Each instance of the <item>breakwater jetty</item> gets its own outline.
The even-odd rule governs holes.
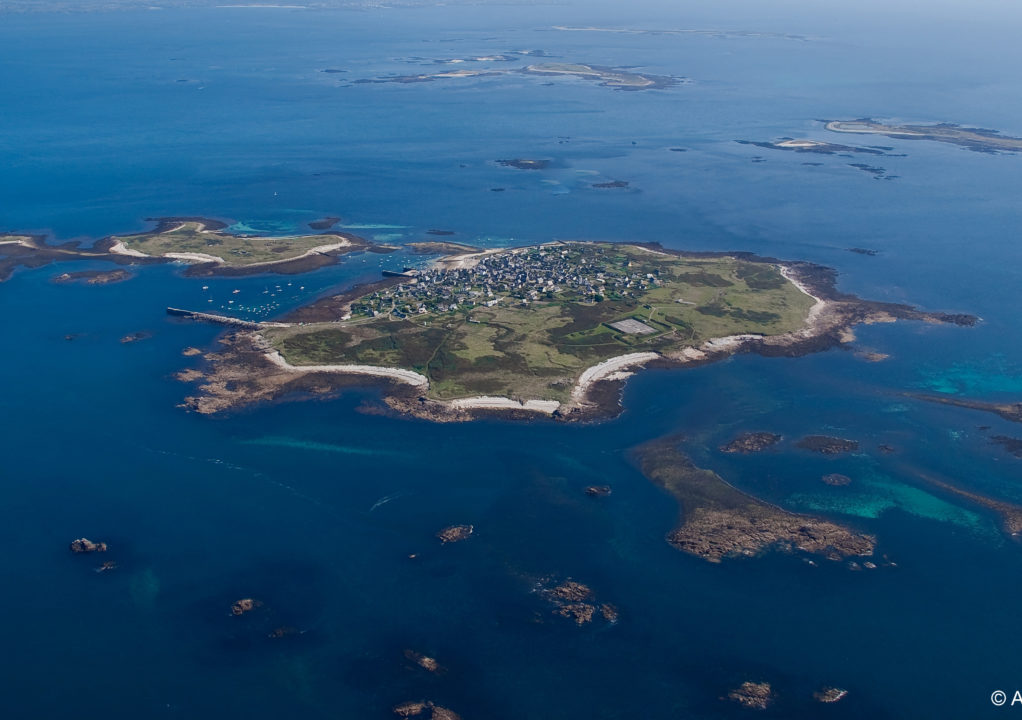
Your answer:
[[[236,328],[256,330],[269,327],[288,327],[289,323],[254,321],[249,321],[229,316],[167,307],[166,314],[184,319],[221,325]]]

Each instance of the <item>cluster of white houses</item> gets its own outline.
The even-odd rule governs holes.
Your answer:
[[[481,256],[473,267],[451,268],[436,267],[405,274],[408,281],[368,295],[354,302],[351,308],[353,314],[373,317],[390,316],[397,318],[506,304],[526,305],[539,300],[569,299],[581,302],[599,302],[606,296],[623,297],[635,295],[660,284],[659,271],[648,273],[630,272],[632,263],[626,259],[619,267],[606,255],[601,247],[584,243],[558,244],[521,248]]]

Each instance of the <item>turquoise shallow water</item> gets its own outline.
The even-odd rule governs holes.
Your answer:
[[[731,7],[611,7],[461,8],[324,13],[220,9],[0,17],[2,111],[0,226],[91,238],[137,230],[154,215],[206,215],[228,219],[247,232],[300,232],[310,220],[338,214],[342,228],[399,242],[428,238],[426,229],[453,229],[453,240],[495,247],[556,237],[656,241],[672,247],[748,250],[836,266],[843,291],[983,317],[976,328],[904,324],[860,328],[858,344],[892,356],[875,365],[839,350],[799,359],[740,358],[696,370],[642,372],[626,387],[622,417],[591,427],[493,421],[443,426],[364,413],[379,397],[370,389],[206,419],[176,407],[189,389],[171,377],[192,362],[181,349],[214,346],[218,329],[168,320],[164,307],[209,307],[262,318],[422,258],[403,253],[347,256],[340,264],[298,277],[184,278],[180,266],[140,267],[130,282],[102,287],[50,283],[61,271],[104,267],[86,262],[19,272],[0,288],[5,318],[2,524],[7,542],[5,717],[389,717],[394,702],[429,697],[470,718],[741,718],[743,712],[717,699],[744,679],[769,679],[780,693],[773,717],[986,717],[990,692],[1022,682],[1017,653],[1020,552],[989,513],[925,483],[929,476],[1022,504],[1018,460],[990,443],[991,434],[1022,436],[1022,429],[990,414],[918,402],[904,394],[922,389],[994,400],[1017,395],[1021,341],[1016,318],[1022,252],[1015,241],[1022,159],[884,138],[902,157],[876,158],[896,180],[878,182],[843,158],[769,152],[733,141],[827,135],[814,118],[873,116],[972,123],[1022,135],[1012,18],[1004,8],[966,17],[940,4],[925,19],[887,3],[836,14],[796,5],[769,12],[753,3]],[[896,567],[863,573],[780,555],[711,565],[672,550],[664,541],[678,508],[634,470],[628,448],[666,433],[682,433],[685,451],[741,488],[792,509],[814,509],[873,534]],[[641,66],[694,81],[665,91],[624,93],[582,82],[513,77],[424,84],[348,85],[354,79],[424,71],[419,60],[542,48],[557,60]],[[580,630],[555,618],[533,590],[545,578],[573,577],[622,610],[618,624]],[[809,38],[565,32],[553,25],[760,30]],[[741,431],[764,429],[785,435],[775,451],[750,457],[723,456],[714,449]],[[792,442],[813,432],[857,439],[861,453],[829,459],[796,450]],[[109,541],[118,570],[98,575],[91,558],[69,557],[65,543],[81,535]],[[435,656],[449,671],[436,678],[410,667],[401,653],[408,648]],[[477,527],[470,542],[441,548],[433,533],[454,522]],[[822,711],[808,696],[823,683],[849,688],[849,698]],[[228,609],[241,596],[262,599],[265,612],[238,622]],[[494,163],[513,156],[551,159],[548,171],[521,171]],[[836,471],[854,478],[846,489],[823,486],[819,477]],[[594,482],[614,485],[605,503],[582,493]],[[624,193],[589,187],[608,178],[630,182]],[[278,642],[267,635],[283,625],[300,631]],[[121,345],[121,336],[150,331],[149,340]],[[876,258],[847,253],[847,247],[875,247]]]

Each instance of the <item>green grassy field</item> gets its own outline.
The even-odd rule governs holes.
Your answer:
[[[220,258],[227,264],[240,266],[266,262],[277,262],[301,256],[311,248],[344,242],[342,237],[332,234],[268,237],[246,237],[207,229],[199,222],[182,222],[179,226],[163,232],[155,232],[116,237],[127,247],[154,256],[162,256],[168,253],[199,253]]]
[[[608,292],[601,302],[580,301],[568,291],[524,305],[510,302],[393,319],[389,317],[362,318],[344,323],[315,324],[263,331],[292,365],[360,363],[412,369],[425,375],[431,380],[430,395],[441,400],[485,394],[524,399],[566,400],[581,371],[606,359],[634,352],[680,350],[712,338],[745,333],[774,335],[802,328],[813,300],[780,275],[776,266],[727,258],[682,258],[652,253],[629,246],[601,244],[600,260],[610,269],[623,269],[643,275],[659,271],[659,287],[650,287],[632,297]],[[607,324],[632,317],[655,329],[653,334],[630,335],[611,328]]]

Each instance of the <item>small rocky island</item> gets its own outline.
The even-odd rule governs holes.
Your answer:
[[[747,432],[741,434],[731,441],[719,447],[720,452],[729,453],[747,454],[760,452],[769,448],[777,444],[782,438],[780,435],[768,432]]]
[[[7,279],[16,267],[41,267],[55,262],[78,260],[103,260],[122,265],[137,265],[183,261],[189,265],[186,275],[223,275],[236,276],[266,273],[297,274],[335,263],[341,254],[374,248],[367,241],[354,235],[334,231],[292,236],[268,236],[230,232],[224,222],[198,217],[169,217],[149,220],[157,225],[153,230],[129,235],[108,236],[84,248],[78,240],[53,245],[42,235],[0,234],[0,281]],[[123,270],[64,273],[53,279],[57,282],[73,282],[79,280],[95,285],[121,281],[131,276]]]
[[[769,682],[757,682],[747,681],[730,691],[727,698],[745,708],[762,710],[767,708],[775,701],[775,695]]]
[[[743,351],[775,356],[797,356],[850,342],[852,325],[906,319],[970,325],[973,316],[923,312],[909,306],[867,301],[835,292],[833,271],[814,265],[738,253],[698,253],[666,250],[660,246],[601,242],[556,242],[535,246],[458,253],[438,259],[424,269],[388,273],[379,282],[320,299],[274,322],[258,323],[219,319],[238,328],[222,338],[222,351],[207,355],[203,369],[184,371],[182,380],[202,382],[186,406],[205,414],[286,396],[326,395],[351,384],[386,383],[386,402],[394,411],[439,421],[468,420],[482,413],[578,420],[615,413],[620,385],[636,368],[692,366],[715,361]],[[212,316],[171,309],[174,315],[217,321]]]
[[[740,491],[713,472],[696,466],[680,448],[682,437],[668,436],[639,446],[634,452],[635,463],[647,478],[676,498],[681,508],[680,525],[666,535],[667,542],[678,549],[711,562],[721,562],[725,557],[754,556],[772,549],[822,555],[833,560],[873,555],[875,547],[875,538],[830,521],[807,515],[792,513]]]

